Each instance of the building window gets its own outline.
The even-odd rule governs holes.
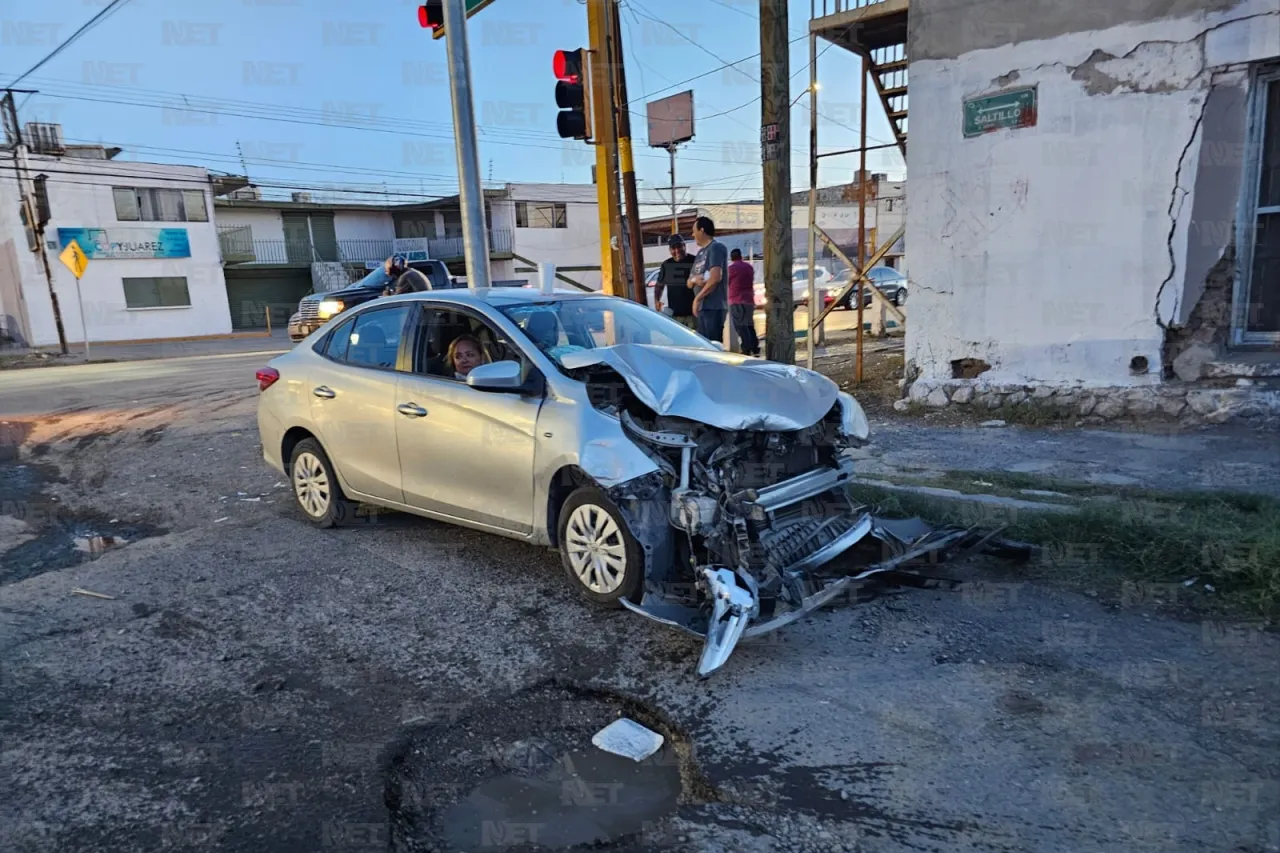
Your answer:
[[[208,222],[208,217],[205,196],[203,190],[188,190],[153,188],[128,188],[114,187],[113,194],[118,221],[173,221]]]
[[[544,203],[516,202],[516,227],[521,228],[567,228],[567,206],[562,203]]]
[[[1236,330],[1238,343],[1274,343],[1280,340],[1280,66],[1272,66],[1259,72],[1254,94],[1253,131],[1249,146],[1250,174],[1242,242],[1241,289],[1237,310],[1241,311]]]
[[[187,307],[191,306],[186,277],[140,277],[140,278],[123,278],[123,284],[127,308],[133,309]]]

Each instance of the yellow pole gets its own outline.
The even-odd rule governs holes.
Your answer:
[[[607,0],[587,0],[589,32],[592,114],[594,127],[592,135],[596,150],[597,163],[596,174],[601,255],[602,292],[611,295],[620,295],[619,278],[620,245],[615,246],[619,236],[613,227],[620,208],[617,175],[614,160],[616,133],[613,113],[612,76],[609,68],[607,54],[608,35]]]

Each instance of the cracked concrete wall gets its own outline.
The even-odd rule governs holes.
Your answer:
[[[1189,17],[1202,12],[1220,12],[1232,9],[1240,0],[1079,0],[979,0],[911,0],[909,54],[914,60],[953,59],[972,51],[996,48],[1024,42],[1052,39],[1065,35],[1105,30],[1118,26]]]
[[[1243,116],[1232,92],[1240,81],[1213,71],[1238,70],[1240,64],[1280,56],[1280,4],[1275,0],[1243,0],[1229,4],[1197,3],[1193,14],[1091,30],[1067,29],[1054,37],[967,52],[955,59],[911,59],[911,197],[907,241],[912,246],[912,322],[908,324],[907,354],[925,378],[948,378],[953,359],[980,358],[993,366],[985,378],[995,382],[1079,382],[1109,386],[1160,382],[1166,327],[1188,316],[1195,303],[1195,276],[1201,286],[1230,237],[1217,223],[1225,203],[1233,204],[1238,185],[1205,189],[1214,177],[1200,167],[1222,158],[1221,145],[1244,138]],[[1038,124],[1033,128],[999,131],[969,140],[962,137],[962,101],[1012,86],[1038,87]],[[1106,19],[1114,3],[1088,0],[1080,18]],[[1150,367],[1144,375],[1131,375],[1130,363],[1140,355]],[[913,31],[944,18],[917,20],[913,6]],[[970,9],[1003,8],[1000,0],[989,0]],[[1145,8],[1180,8],[1178,3],[1145,4]],[[1217,236],[1207,246],[1195,243],[1209,233]]]

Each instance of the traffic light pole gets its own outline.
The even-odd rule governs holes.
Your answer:
[[[458,166],[460,204],[468,289],[490,287],[489,250],[483,191],[481,183],[466,29],[466,0],[444,0],[443,6]]]
[[[602,293],[622,296],[624,289],[621,285],[621,230],[617,162],[617,137],[613,111],[614,99],[608,47],[610,30],[608,13],[613,0],[587,0],[590,47],[592,110],[594,122],[593,138],[596,146],[597,162],[597,185],[601,248]]]

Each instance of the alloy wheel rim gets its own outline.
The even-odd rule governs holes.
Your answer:
[[[594,594],[610,594],[622,586],[626,569],[626,549],[622,532],[610,514],[596,504],[585,504],[576,508],[571,514],[566,525],[566,549],[571,565],[578,580]]]
[[[331,498],[331,489],[325,469],[318,457],[309,452],[303,452],[294,463],[294,484],[295,494],[300,504],[309,515],[316,518],[323,517],[328,510]]]

